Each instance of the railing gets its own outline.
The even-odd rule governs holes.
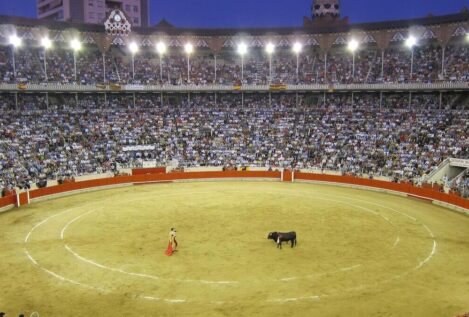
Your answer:
[[[58,91],[63,92],[134,92],[261,92],[278,91],[273,89],[268,85],[244,85],[240,86],[230,85],[138,85],[134,84],[122,85],[89,85],[73,84],[45,83],[43,84],[26,84],[22,85],[12,84],[0,84],[0,91],[17,92],[54,92]],[[344,92],[349,91],[426,91],[469,90],[469,82],[444,82],[440,83],[419,83],[395,84],[391,83],[377,84],[312,84],[286,85],[279,91],[292,92],[329,92],[340,91]]]

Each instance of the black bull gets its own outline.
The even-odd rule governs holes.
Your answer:
[[[271,239],[277,243],[277,248],[282,248],[282,242],[286,242],[291,241],[291,245],[292,249],[297,243],[296,234],[297,233],[293,231],[291,232],[286,233],[278,232],[270,232],[268,235],[268,239]]]

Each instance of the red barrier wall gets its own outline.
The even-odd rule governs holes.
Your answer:
[[[291,170],[287,169],[285,169],[283,173],[283,181],[286,182],[292,182],[293,180],[293,175]]]
[[[275,171],[224,171],[222,172],[183,172],[152,174],[142,174],[90,180],[70,183],[38,189],[30,191],[30,199],[72,191],[98,187],[123,184],[161,182],[179,180],[211,179],[232,178],[268,178],[281,179],[281,172]],[[469,209],[469,200],[464,199],[456,195],[442,193],[429,188],[423,188],[415,187],[407,183],[398,183],[347,176],[330,175],[306,173],[295,173],[294,176],[296,180],[305,180],[338,183],[365,186],[395,191],[432,200],[436,200],[464,208]],[[0,199],[0,208],[16,203],[16,196],[9,196]],[[27,198],[26,193],[21,193],[20,198],[21,205],[27,204]],[[289,174],[284,174],[284,180],[291,179],[293,175]]]
[[[53,186],[30,191],[30,199],[71,191],[97,187],[115,185],[130,183],[149,183],[153,182],[192,179],[244,178],[276,178],[280,179],[281,174],[280,172],[258,171],[227,171],[223,172],[182,172],[162,174],[146,174],[127,176],[121,176],[109,178],[90,180]]]
[[[436,200],[447,203],[464,208],[469,209],[469,200],[460,197],[456,195],[447,194],[436,191],[432,189],[426,188],[415,187],[408,183],[396,183],[384,181],[360,178],[349,176],[327,175],[323,174],[303,173],[297,172],[299,173],[295,173],[295,179],[300,180],[304,180],[330,182],[364,186],[372,187],[400,192],[432,200]]]
[[[12,195],[8,196],[0,198],[0,208],[2,208],[6,207],[10,205],[15,205],[16,203],[16,195]]]

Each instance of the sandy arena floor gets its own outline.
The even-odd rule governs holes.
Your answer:
[[[420,201],[373,192],[328,186],[261,182],[216,182],[145,185],[81,194],[39,203],[0,214],[0,310],[7,313],[6,317],[37,311],[42,316],[353,316],[450,316],[469,311],[469,217]],[[268,231],[297,231],[299,245],[293,249],[286,245],[279,251],[267,237]],[[169,228],[174,226],[178,229],[179,251],[172,257],[164,256]]]

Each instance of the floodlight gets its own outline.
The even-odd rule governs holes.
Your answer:
[[[77,51],[81,49],[81,42],[77,39],[73,39],[70,43],[70,47],[75,51]]]
[[[295,43],[294,43],[293,47],[293,51],[294,53],[299,54],[302,50],[303,47],[301,43],[297,42]]]
[[[405,45],[410,48],[411,48],[417,44],[417,40],[414,36],[410,35],[412,36],[409,36],[405,42]]]
[[[348,44],[348,48],[351,52],[355,52],[358,49],[359,45],[358,41],[354,39],[350,40]]]
[[[21,46],[22,42],[21,38],[20,38],[16,35],[12,35],[11,37],[10,35],[9,42],[12,46],[16,48],[17,47]]]
[[[166,44],[162,42],[158,42],[160,43],[157,43],[156,48],[157,52],[161,55],[165,54],[167,50]]]
[[[193,53],[194,49],[193,45],[191,43],[187,43],[186,45],[185,43],[184,49],[186,53],[187,54],[189,55]]]
[[[43,37],[41,41],[41,45],[46,49],[49,49],[52,45],[52,41],[47,37]]]
[[[129,45],[129,49],[132,54],[136,54],[139,50],[138,44],[135,42],[131,42]]]
[[[275,49],[275,45],[272,43],[268,43],[266,46],[266,51],[269,55],[274,53]]]
[[[243,56],[244,55],[247,53],[247,45],[244,43],[240,43],[238,46],[238,53]]]

